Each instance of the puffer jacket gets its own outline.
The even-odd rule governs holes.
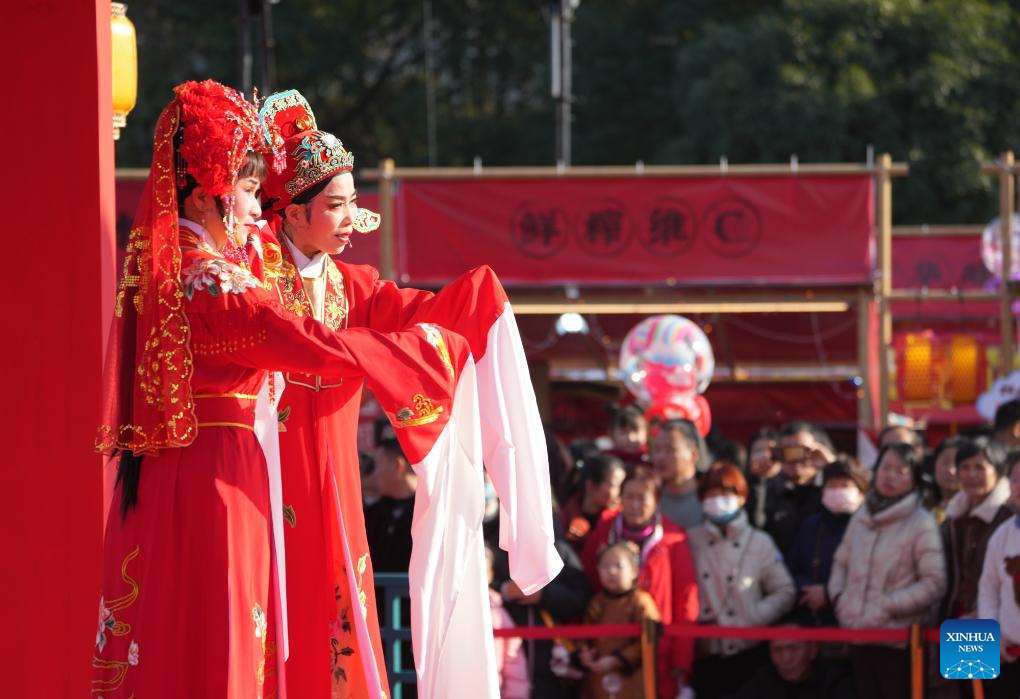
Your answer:
[[[969,510],[969,499],[965,492],[958,492],[949,502],[945,510],[946,519],[941,529],[947,565],[948,591],[939,614],[933,625],[939,625],[945,618],[954,618],[959,615],[976,613],[979,581],[989,540],[996,529],[1014,514],[1009,505],[1010,489],[1008,478],[1000,477],[992,491],[975,507]]]
[[[697,574],[701,612],[699,622],[728,626],[769,626],[792,608],[795,596],[795,586],[778,550],[769,535],[750,526],[746,512],[742,512],[723,529],[710,522],[688,531],[689,543]],[[758,644],[756,640],[730,639],[698,639],[697,647],[698,654],[729,656]]]
[[[854,628],[901,628],[922,622],[931,608],[939,602],[946,589],[946,566],[942,543],[938,528],[932,516],[923,509],[918,494],[913,493],[874,515],[864,505],[851,519],[841,544],[836,552],[828,588],[840,626]]]

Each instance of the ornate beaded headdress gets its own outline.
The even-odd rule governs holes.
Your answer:
[[[178,190],[188,173],[208,192],[223,199],[231,216],[236,175],[249,151],[263,146],[255,110],[239,93],[210,79],[201,83],[189,82],[175,88],[175,99],[163,110],[156,124],[152,164],[127,247],[107,352],[103,420],[96,443],[99,451],[129,450],[138,454],[190,444],[198,433],[191,392],[192,357],[188,342],[190,334],[180,277],[181,256],[178,221]]]
[[[354,157],[333,134],[318,129],[312,110],[303,96],[296,90],[288,90],[268,96],[259,111],[262,135],[270,152],[270,167],[263,188],[273,210],[281,210],[291,203],[296,196],[318,183],[340,173],[354,171]],[[380,215],[361,207],[353,223],[354,229],[362,233],[369,233],[377,229],[382,221]]]

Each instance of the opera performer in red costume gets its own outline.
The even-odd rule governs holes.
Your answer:
[[[445,375],[448,361],[437,349],[436,333],[444,340],[445,355],[467,355],[464,341],[453,334],[419,328],[385,337],[368,329],[350,330],[341,337],[310,318],[296,318],[266,292],[238,238],[234,224],[255,212],[254,205],[245,206],[245,178],[237,179],[260,139],[256,112],[238,93],[212,81],[182,84],[157,121],[151,171],[131,236],[116,306],[106,373],[106,404],[97,447],[122,456],[106,529],[102,589],[93,666],[92,697],[262,697],[276,694],[271,642],[275,612],[271,581],[273,556],[267,464],[254,431],[255,396],[266,384],[269,370],[305,372],[358,380],[372,371],[384,378],[372,386],[380,396],[402,396],[407,380],[399,387],[384,386],[388,362],[412,371],[437,404],[451,412],[450,386],[428,378]],[[249,249],[260,244],[248,238]]]
[[[300,317],[313,317],[335,331],[362,326],[392,332],[422,321],[453,329],[468,340],[476,367],[486,461],[504,506],[503,545],[511,554],[511,573],[522,589],[535,591],[555,576],[562,564],[553,547],[548,469],[542,430],[516,326],[505,292],[488,267],[472,270],[434,296],[431,292],[398,288],[369,266],[345,264],[330,257],[344,251],[354,231],[367,234],[379,227],[379,215],[358,207],[353,175],[353,156],[333,135],[319,130],[307,102],[296,90],[268,96],[259,114],[273,154],[264,189],[271,231],[280,243],[266,243],[266,281],[273,284],[281,304]],[[288,638],[287,687],[290,697],[381,697],[388,689],[380,641],[371,561],[366,540],[355,433],[363,383],[309,372],[290,372],[280,402],[280,443],[284,494]],[[426,562],[438,549],[439,533],[416,509],[411,577],[413,636],[421,697],[431,697],[476,696],[490,696],[486,662],[470,663],[448,650],[466,636],[480,647],[486,639],[447,621],[429,626],[429,618],[449,616],[460,591]],[[435,497],[435,478],[420,478],[418,504]],[[464,545],[457,555],[473,561],[474,544]],[[460,678],[455,686],[447,665],[460,663]],[[452,518],[466,517],[455,508],[445,514]],[[470,491],[462,496],[470,508]]]

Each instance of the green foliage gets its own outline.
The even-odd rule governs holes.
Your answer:
[[[1020,3],[992,0],[582,0],[574,27],[574,160],[575,164],[670,163],[781,162],[796,154],[801,162],[862,161],[869,145],[911,165],[911,176],[895,185],[896,220],[931,223],[985,221],[995,214],[995,180],[980,173],[979,164],[1006,148],[1020,149],[1020,83],[1013,45],[1020,23]],[[282,0],[272,13],[276,42],[276,88],[297,87],[307,95],[321,127],[335,132],[368,165],[387,155],[408,166],[428,163],[424,15],[422,0]],[[554,107],[549,92],[549,28],[545,2],[473,0],[431,0],[438,162],[443,165],[467,165],[478,155],[488,164],[549,164],[554,160]],[[144,165],[148,161],[151,125],[176,82],[210,76],[235,85],[239,82],[237,4],[154,0],[130,8],[140,36],[140,101],[118,150],[119,164]]]

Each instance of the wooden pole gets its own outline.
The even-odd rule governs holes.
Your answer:
[[[870,342],[870,324],[871,320],[870,307],[871,295],[867,289],[862,288],[858,291],[857,306],[857,355],[858,375],[861,379],[861,385],[858,389],[858,425],[861,429],[868,430],[877,429],[872,412],[872,384],[870,356],[872,349]]]
[[[641,645],[642,669],[644,696],[648,698],[658,697],[657,676],[657,656],[658,622],[650,619],[644,619],[641,624],[641,635],[640,639]]]
[[[913,624],[910,628],[910,653],[911,675],[911,695],[912,699],[923,699],[924,685],[924,661],[922,629],[920,624]]]
[[[384,159],[380,165],[379,195],[382,221],[379,232],[380,236],[380,276],[385,279],[395,280],[394,237],[395,223],[393,219],[394,214],[393,199],[393,184],[395,164],[393,159]]]
[[[878,159],[876,170],[876,213],[879,274],[877,287],[880,317],[879,338],[879,404],[878,427],[882,429],[888,422],[890,408],[889,404],[890,382],[890,355],[892,344],[892,322],[889,297],[892,290],[892,221],[891,176],[892,160],[890,154],[884,153]]]
[[[1013,172],[1014,156],[1013,151],[1006,151],[1001,155],[999,180],[1001,235],[1001,258],[1002,262],[1001,275],[1002,282],[1000,292],[1001,376],[1008,376],[1014,369],[1014,344],[1013,329],[1011,280],[1012,258],[1011,232],[1014,204],[1015,176]]]

